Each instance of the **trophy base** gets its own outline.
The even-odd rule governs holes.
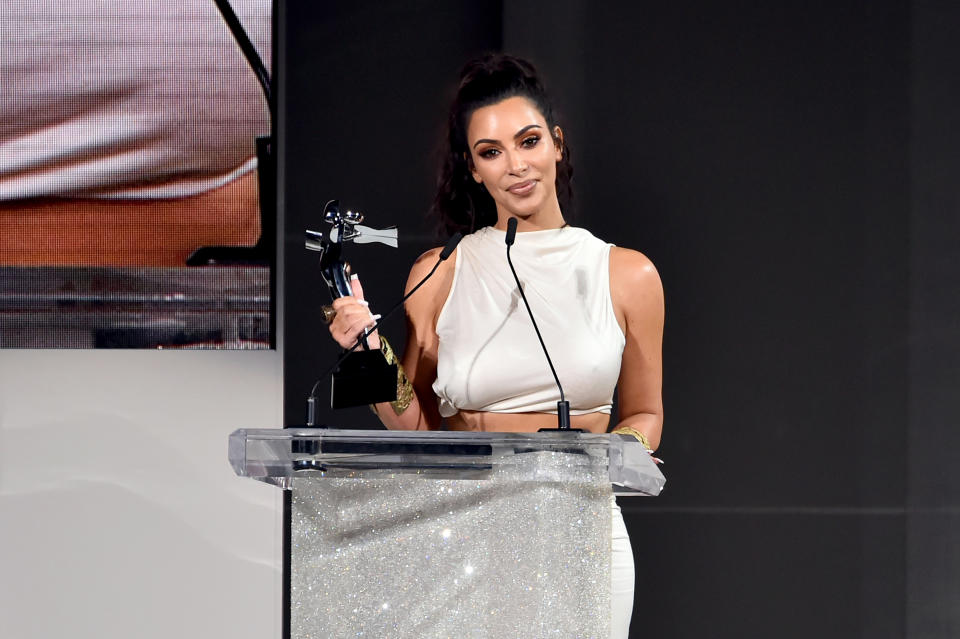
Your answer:
[[[380,350],[351,352],[333,374],[331,384],[331,408],[336,409],[353,407],[383,402],[395,401],[397,397],[397,364],[388,364]]]

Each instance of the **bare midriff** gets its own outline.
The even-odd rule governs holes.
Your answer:
[[[44,198],[0,203],[0,266],[183,266],[191,252],[202,246],[252,246],[260,234],[257,175],[251,172],[217,189],[189,197],[153,200]]]
[[[556,414],[540,413],[497,413],[478,411],[461,410],[455,415],[446,419],[448,430],[506,432],[535,432],[542,428],[557,428],[557,418]],[[596,412],[571,416],[571,427],[602,434],[607,431],[610,421],[610,414]]]

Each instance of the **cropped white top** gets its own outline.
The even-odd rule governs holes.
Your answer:
[[[460,409],[504,413],[538,412],[555,414],[559,393],[506,259],[505,232],[488,226],[464,238],[458,245],[452,287],[438,318],[436,330],[439,337],[437,379],[433,384],[442,417],[450,417]],[[610,294],[609,246],[584,229],[565,227],[561,229],[518,233],[511,251],[512,260],[571,407],[571,415],[611,411],[613,393],[618,379],[625,339],[615,315]]]

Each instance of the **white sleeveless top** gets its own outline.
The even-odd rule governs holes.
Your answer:
[[[487,227],[465,237],[458,246],[452,288],[436,322],[439,341],[437,379],[432,386],[438,398],[441,417],[450,417],[460,409],[504,413],[538,412],[555,414],[559,393],[506,259],[505,232]],[[615,316],[610,293],[609,270],[610,246],[583,229],[568,227],[560,229],[518,233],[510,255],[570,405],[572,414],[610,413],[613,393],[618,379],[625,338]]]

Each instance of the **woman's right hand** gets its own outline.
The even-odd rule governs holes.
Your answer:
[[[362,287],[357,276],[353,275],[351,279],[352,296],[339,297],[331,304],[337,313],[329,326],[330,335],[343,349],[349,349],[353,347],[365,330],[373,326],[379,317],[371,314],[368,303],[364,299]],[[367,337],[368,345],[375,350],[380,348],[380,342],[377,332],[373,332]]]

